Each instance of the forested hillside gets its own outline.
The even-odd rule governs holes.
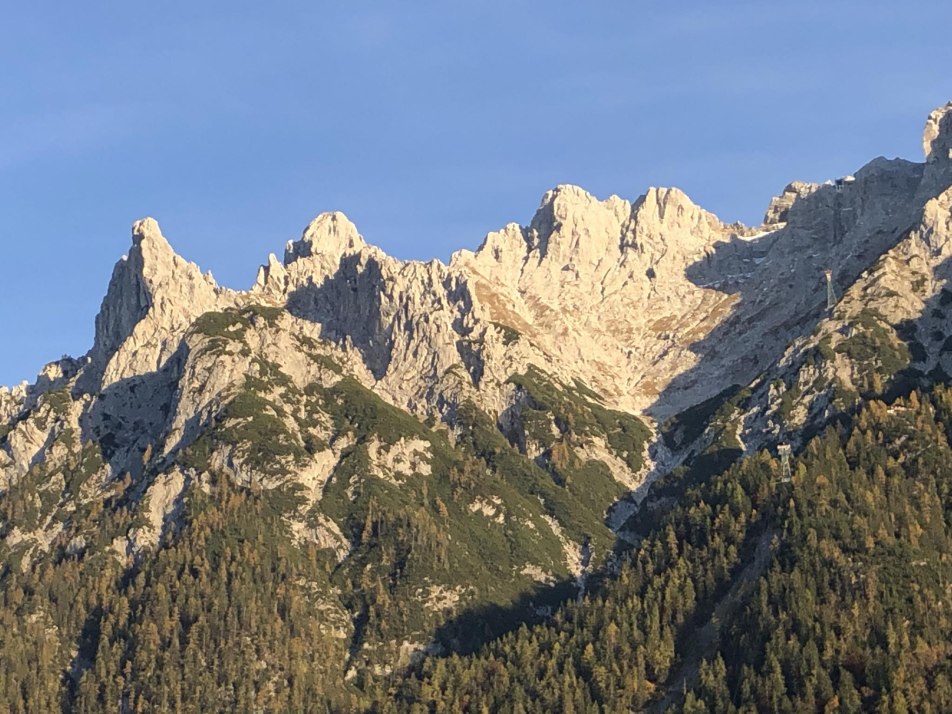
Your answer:
[[[952,448],[952,389],[942,384],[888,404],[870,399],[856,414],[810,440],[796,456],[792,483],[781,482],[778,461],[768,452],[759,453],[695,485],[686,484],[676,500],[648,498],[642,539],[619,568],[577,603],[568,603],[543,624],[523,627],[469,656],[429,659],[417,673],[382,693],[373,711],[418,711],[609,712],[671,707],[689,712],[852,712],[860,709],[885,712],[952,711]]]
[[[149,512],[136,511],[136,485],[130,477],[115,483],[104,499],[77,507],[77,499],[104,461],[97,448],[82,448],[68,427],[60,433],[61,459],[36,466],[0,499],[3,566],[0,572],[0,650],[6,664],[0,676],[0,701],[11,711],[101,711],[120,701],[132,711],[269,709],[274,711],[349,710],[365,700],[364,689],[417,659],[425,645],[430,652],[473,647],[575,592],[575,578],[608,562],[615,538],[602,521],[605,510],[624,492],[604,464],[576,456],[575,447],[597,433],[635,464],[639,461],[649,433],[637,418],[600,407],[596,398],[546,381],[540,371],[519,378],[521,388],[537,395],[515,426],[531,423],[547,457],[532,461],[506,440],[487,415],[472,403],[461,407],[451,443],[444,428],[429,426],[388,404],[355,381],[340,376],[341,367],[312,355],[332,380],[325,389],[317,380],[300,393],[275,365],[259,365],[263,377],[248,380],[199,439],[174,457],[179,465],[204,477],[186,484],[154,551],[127,552],[123,534],[150,530]],[[287,477],[287,461],[327,447],[298,442],[279,417],[292,405],[305,421],[332,422],[334,438],[345,444],[335,469],[323,485],[320,510],[305,484]],[[428,458],[419,462],[382,469],[380,453],[407,442]],[[214,463],[216,453],[237,447],[232,464],[257,464],[249,481],[236,483],[233,472]],[[36,544],[20,534],[61,522],[38,558]],[[201,337],[201,352],[228,350],[219,332]],[[242,316],[208,315],[198,328],[208,332],[210,323],[239,324]],[[47,395],[42,412],[55,421],[60,403]],[[280,385],[284,407],[268,399],[275,388],[264,377]],[[550,431],[553,418],[565,431]]]

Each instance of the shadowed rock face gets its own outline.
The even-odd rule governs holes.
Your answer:
[[[477,251],[459,250],[449,263],[398,261],[367,243],[343,213],[321,214],[286,249],[283,262],[271,255],[249,292],[229,291],[173,252],[153,218],[133,225],[131,251],[116,266],[96,322],[95,344],[85,358],[50,365],[33,387],[0,391],[0,416],[7,423],[33,408],[45,392],[67,388],[76,425],[84,434],[116,443],[112,469],[139,473],[144,445],[199,432],[205,403],[189,395],[229,392],[251,367],[247,359],[225,354],[202,370],[195,369],[188,334],[200,316],[260,304],[288,315],[287,328],[325,345],[356,379],[392,404],[418,415],[453,422],[457,408],[471,401],[495,418],[512,408],[518,398],[509,378],[536,366],[564,384],[582,383],[600,394],[608,406],[661,420],[720,392],[728,384],[746,384],[778,361],[790,345],[812,333],[825,316],[825,270],[831,270],[836,293],[852,295],[851,286],[914,231],[935,255],[944,255],[947,189],[952,181],[952,107],[950,103],[928,116],[923,141],[927,163],[875,158],[843,186],[792,183],[772,202],[760,228],[724,224],[675,188],[652,188],[632,203],[616,196],[601,201],[576,186],[559,186],[546,194],[531,221],[489,234]],[[13,433],[1,465],[10,480],[41,454],[51,435],[40,429],[28,438]],[[286,367],[296,379],[308,371],[287,350]],[[148,409],[149,399],[164,406],[161,413]],[[260,329],[252,322],[244,331],[253,336]]]
[[[928,117],[923,136],[923,149],[927,160],[922,184],[917,196],[918,202],[922,203],[941,194],[952,182],[952,101],[944,106],[936,109]]]
[[[847,287],[832,311],[825,311],[811,332],[789,343],[782,355],[750,385],[751,394],[737,416],[737,432],[745,436],[744,445],[749,451],[781,438],[795,443],[842,412],[848,411],[861,395],[898,394],[912,385],[952,376],[952,355],[949,316],[952,293],[948,286],[952,277],[952,187],[926,202],[916,220],[894,245],[878,256],[872,266]]]
[[[343,215],[330,213],[311,223],[301,240],[289,246],[283,267],[273,261],[261,270],[253,294],[288,306],[294,314],[321,325],[324,336],[347,348],[355,348],[374,379],[374,388],[394,403],[422,414],[443,415],[462,398],[472,398],[497,414],[508,405],[507,377],[531,364],[543,364],[563,380],[581,379],[617,407],[662,418],[717,393],[721,384],[747,382],[780,355],[786,345],[819,319],[825,300],[824,270],[832,269],[838,290],[849,284],[912,225],[932,191],[923,193],[923,164],[878,158],[857,172],[856,179],[845,188],[794,183],[773,204],[761,229],[724,224],[676,189],[651,189],[633,203],[614,196],[602,202],[574,185],[550,190],[527,227],[513,224],[488,236],[478,250],[457,252],[449,264],[400,262],[367,245]],[[457,368],[471,379],[446,383],[443,376]]]

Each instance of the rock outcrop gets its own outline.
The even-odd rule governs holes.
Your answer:
[[[210,274],[203,275],[197,266],[182,259],[171,248],[154,219],[146,217],[133,225],[131,251],[115,267],[107,293],[96,321],[95,341],[89,356],[91,364],[90,371],[102,375],[98,388],[104,389],[120,380],[143,375],[160,368],[176,350],[184,332],[199,315],[235,304],[236,294],[217,285]]]
[[[931,112],[927,120],[923,136],[923,149],[928,163],[942,163],[952,161],[952,101],[944,106]]]

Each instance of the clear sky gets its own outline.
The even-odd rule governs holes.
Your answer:
[[[232,288],[247,288],[269,252],[278,253],[321,210],[344,210],[369,241],[402,258],[447,258],[457,247],[476,247],[486,233],[511,221],[528,222],[544,191],[560,183],[577,183],[602,198],[614,193],[633,200],[651,185],[678,186],[722,219],[758,223],[770,198],[793,179],[820,180],[849,173],[879,154],[921,160],[921,130],[928,111],[952,98],[952,2],[875,2],[544,2],[244,2],[6,3],[0,22],[0,385],[32,379],[43,364],[65,353],[80,355],[92,345],[93,323],[114,263],[129,247],[129,225],[144,215],[156,216],[175,249]]]

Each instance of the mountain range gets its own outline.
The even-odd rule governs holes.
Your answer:
[[[878,157],[849,175],[821,184],[792,182],[769,204],[762,225],[725,224],[675,188],[651,188],[632,202],[563,184],[546,193],[528,225],[512,223],[444,262],[399,261],[367,243],[343,213],[321,213],[278,258],[271,254],[248,291],[230,290],[175,253],[153,218],[134,223],[130,251],[114,266],[89,353],[45,365],[34,383],[0,390],[0,651],[10,664],[0,676],[0,701],[11,711],[322,710],[478,711],[479,694],[452,700],[477,663],[504,672],[520,643],[611,609],[612,598],[651,603],[690,541],[700,563],[725,562],[708,589],[678,581],[660,611],[680,614],[648,636],[640,673],[603,687],[591,663],[564,675],[565,698],[546,703],[512,678],[486,710],[623,710],[634,707],[743,706],[742,668],[769,665],[742,663],[709,622],[747,617],[744,633],[767,625],[752,621],[754,585],[771,567],[809,552],[782,541],[791,531],[777,446],[791,445],[794,485],[817,482],[810,458],[834,480],[817,444],[842,445],[869,420],[930,408],[926,425],[903,436],[910,444],[927,432],[948,452],[940,418],[952,357],[952,102],[929,115],[923,136],[924,163]],[[734,544],[720,553],[692,539],[690,505],[752,482]],[[903,518],[921,524],[894,537],[925,539],[946,568],[950,486],[932,470],[934,498]],[[892,691],[844,665],[861,707],[892,706]],[[847,707],[846,674],[833,674],[826,701]],[[711,683],[717,666],[736,687],[726,695]],[[565,635],[578,663],[589,657],[584,641]],[[651,576],[633,571],[656,544]],[[948,621],[948,605],[937,595],[935,617]],[[618,593],[629,582],[643,583],[631,598]],[[756,711],[767,695],[751,689]],[[786,671],[788,695],[798,679]]]

